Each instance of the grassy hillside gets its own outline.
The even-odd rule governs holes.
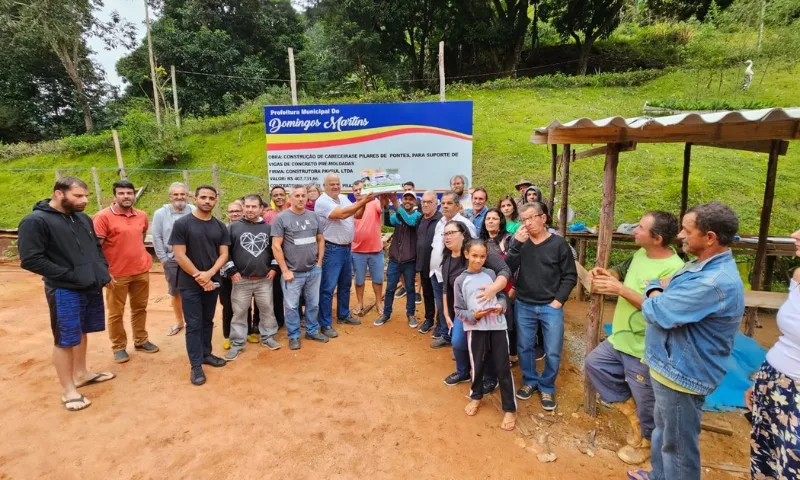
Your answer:
[[[474,101],[474,184],[487,186],[491,200],[511,190],[519,177],[528,177],[544,186],[548,182],[550,155],[546,147],[530,145],[529,140],[532,129],[557,119],[567,121],[580,117],[601,118],[613,115],[640,116],[644,101],[671,98],[691,100],[759,100],[782,106],[800,106],[800,84],[796,81],[800,70],[771,73],[762,81],[757,77],[750,92],[743,93],[738,90],[742,68],[725,72],[725,83],[719,93],[717,79],[709,89],[704,75],[688,72],[674,72],[639,87],[623,88],[522,89],[460,88],[447,95],[449,99],[469,99]],[[733,205],[742,220],[742,232],[756,234],[766,172],[766,155],[697,147],[694,152],[690,184],[690,204],[720,199]],[[636,221],[643,210],[658,208],[675,211],[679,208],[683,145],[640,145],[636,152],[623,153],[620,161],[616,223]],[[39,155],[7,162],[0,169],[0,183],[4,196],[0,209],[0,227],[13,228],[36,200],[47,197],[54,179],[54,169],[76,174],[91,184],[91,173],[87,169],[91,167],[114,169],[116,162],[113,150],[78,156]],[[173,169],[209,169],[214,162],[222,169],[251,176],[266,177],[263,125],[254,124],[218,134],[187,136],[190,157]],[[800,143],[795,143],[780,161],[771,234],[788,234],[800,225]],[[571,205],[588,225],[596,224],[599,214],[603,157],[595,157],[577,161],[571,168]],[[129,171],[129,177],[138,185],[147,184],[147,190],[137,206],[151,212],[165,201],[167,184],[182,178],[180,171]],[[267,190],[263,182],[221,173],[220,178],[225,200],[253,191]],[[116,177],[114,171],[99,172],[106,205],[110,198],[110,185]],[[124,151],[126,168],[155,168],[159,166],[137,161],[132,151]],[[192,186],[211,181],[211,173],[191,173],[190,182]],[[39,168],[48,171],[8,172],[5,168]],[[92,197],[89,213],[96,211],[96,203]]]

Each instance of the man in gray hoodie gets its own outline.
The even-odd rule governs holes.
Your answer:
[[[177,287],[177,279],[179,267],[174,258],[172,246],[167,242],[170,237],[174,222],[178,219],[192,212],[194,206],[187,204],[187,188],[183,183],[175,182],[169,186],[169,193],[170,203],[165,204],[154,213],[151,228],[153,246],[157,257],[162,265],[168,286],[168,292],[171,297],[173,311],[175,316],[175,323],[167,334],[171,336],[177,334],[184,328],[184,321],[180,293]]]

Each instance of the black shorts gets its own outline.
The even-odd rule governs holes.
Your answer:
[[[163,269],[168,287],[168,294],[173,297],[181,294],[177,286],[178,278],[178,273],[180,268],[176,260],[170,259],[161,265]]]
[[[51,328],[53,333],[55,346],[63,348],[70,348],[80,345],[82,334],[104,331],[105,327],[104,304],[102,292],[82,292],[66,289],[45,286],[45,292],[50,311]]]

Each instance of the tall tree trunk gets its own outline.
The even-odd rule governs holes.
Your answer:
[[[539,31],[538,30],[538,13],[539,7],[538,3],[534,3],[533,7],[534,9],[534,13],[532,22],[531,39],[531,48],[536,48],[539,42],[538,35]]]
[[[592,36],[586,36],[586,37],[581,45],[580,57],[579,62],[579,75],[585,76],[587,72],[588,66],[588,61],[591,54],[592,47],[595,40]]]
[[[79,61],[79,45],[76,41],[70,54],[66,45],[60,44],[53,40],[50,44],[52,49],[59,59],[73,84],[77,93],[77,101],[83,112],[85,126],[87,133],[91,133],[94,129],[93,121],[90,106],[85,91],[85,85],[79,73],[77,65]]]

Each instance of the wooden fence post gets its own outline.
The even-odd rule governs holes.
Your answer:
[[[187,190],[187,196],[190,196],[191,186],[190,188],[189,179],[189,174],[188,170],[183,170],[182,175],[183,173],[183,182]]]
[[[117,130],[113,128],[112,133],[118,166],[118,172],[121,179],[126,180],[128,179],[124,166],[122,154]]]
[[[290,73],[290,84],[292,100],[292,105],[298,105],[297,98],[296,75],[295,68],[294,57],[292,48],[288,48],[288,52]]]
[[[438,59],[439,69],[440,91],[440,101],[445,103],[445,76],[444,53],[444,41],[439,41],[439,52]]]
[[[98,211],[102,209],[102,196],[101,187],[97,170],[94,166],[91,169],[94,185],[97,203],[98,207]]]
[[[62,175],[60,170],[58,169],[56,169],[55,172],[55,180],[57,181],[61,179]]]
[[[176,126],[179,130],[181,128],[180,113],[179,114],[178,97],[175,70],[175,66],[171,64],[171,76],[173,95],[174,110]]]
[[[215,214],[217,218],[221,218],[220,213],[220,205],[222,201],[222,197],[220,188],[219,183],[219,176],[218,167],[216,163],[212,163],[212,182],[214,187],[217,191],[217,202],[215,208]]]

